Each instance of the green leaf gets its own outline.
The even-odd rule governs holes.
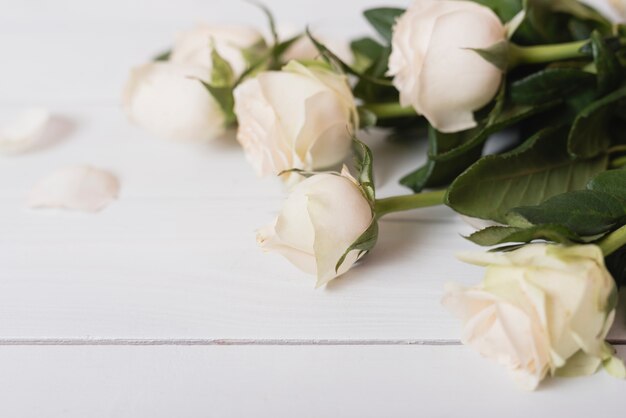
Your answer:
[[[573,156],[585,158],[589,158],[600,154],[606,151],[611,142],[610,125],[613,109],[617,103],[626,98],[626,86],[624,86],[608,95],[592,103],[579,113],[576,118],[569,134],[568,149]]]
[[[371,150],[365,144],[354,137],[353,140],[353,150],[355,158],[355,168],[359,171],[358,180],[365,195],[372,204],[375,200],[375,187],[373,173],[373,156]]]
[[[626,206],[626,170],[622,169],[618,170],[611,170],[600,173],[591,180],[587,186],[589,190],[593,190],[599,192],[607,193],[618,199]]]
[[[279,39],[276,27],[275,19],[272,12],[267,6],[260,2],[252,0],[244,0],[261,10],[265,15],[267,19],[274,45],[278,44]]]
[[[170,58],[172,51],[171,49],[169,50],[164,51],[153,58],[153,61],[168,61]]]
[[[357,39],[351,42],[350,46],[352,51],[356,54],[366,57],[372,61],[379,58],[384,51],[385,47],[373,39],[368,37]]]
[[[384,7],[382,8],[377,8],[366,10],[363,14],[366,19],[381,36],[389,43],[391,43],[392,33],[393,27],[397,18],[405,12],[405,9]]]
[[[217,51],[215,47],[213,47],[211,52],[212,68],[210,85],[214,87],[232,87],[235,82],[235,77],[234,72],[229,62],[224,59]]]
[[[549,224],[545,225],[533,226],[526,228],[520,228],[504,226],[492,226],[476,232],[469,236],[467,239],[481,246],[493,246],[508,243],[527,243],[536,240],[544,240],[567,244],[574,242],[582,242],[581,238],[576,234],[562,225],[554,224]]]
[[[561,99],[587,86],[595,86],[595,75],[575,68],[548,68],[511,83],[510,94],[512,102],[521,105],[538,105]]]
[[[391,83],[383,84],[370,82],[365,79],[360,79],[355,86],[353,90],[355,96],[361,99],[366,103],[389,102],[397,103],[399,100],[399,93]],[[381,51],[381,55],[375,60],[371,64],[368,68],[360,73],[363,75],[377,80],[386,79],[386,74],[388,70],[388,61],[391,50],[388,46]]]
[[[506,128],[521,122],[535,115],[551,109],[558,105],[558,101],[532,106],[526,105],[512,105],[499,112],[496,107],[485,122],[477,128],[459,133],[459,135],[464,135],[469,137],[469,139],[462,141],[462,145],[441,154],[432,156],[435,161],[444,161],[458,156],[475,148],[478,144],[482,144],[492,135]]]
[[[369,251],[375,246],[378,236],[378,223],[374,218],[372,222],[366,231],[349,247],[338,261],[335,267],[335,271],[337,272],[345,260],[347,256],[351,251],[358,250],[359,252],[359,258],[363,255]]]
[[[429,140],[429,157],[425,165],[419,168],[415,171],[407,175],[400,180],[401,184],[411,189],[416,193],[420,192],[425,188],[446,186],[452,182],[455,178],[480,158],[482,154],[483,143],[478,143],[471,149],[459,155],[454,158],[443,161],[437,161],[432,157],[459,147],[468,138],[459,134],[445,134],[437,131],[429,125],[428,142]]]
[[[219,105],[225,116],[225,124],[229,125],[233,124],[236,120],[236,116],[234,112],[234,102],[233,91],[231,87],[216,87],[209,84],[201,80],[200,81],[211,95],[212,95]]]
[[[570,29],[572,21],[583,22],[592,25],[592,28],[599,29],[604,33],[609,33],[611,29],[611,23],[599,13],[576,0],[524,0],[524,8],[526,12],[526,23],[542,38],[534,40],[552,43],[570,41],[575,39],[572,32],[566,29]]]
[[[469,48],[473,51],[477,53],[484,59],[492,64],[499,69],[504,72],[508,69],[509,65],[509,41],[501,41],[487,48]]]
[[[361,106],[360,105],[357,109],[359,117],[359,129],[365,129],[376,126],[377,121],[377,117],[375,113]]]
[[[365,71],[376,61],[380,59],[385,54],[385,47],[381,45],[371,38],[361,38],[351,42],[351,47],[355,60],[354,66],[355,70]]]
[[[300,34],[292,37],[284,41],[278,43],[273,46],[272,50],[272,54],[277,57],[281,57],[290,47],[304,36],[304,34]]]
[[[602,234],[610,230],[626,216],[624,205],[620,200],[609,194],[591,190],[579,190],[557,195],[536,206],[517,207],[508,214],[509,224],[517,224],[519,217],[533,225],[552,224],[559,224],[582,236],[590,236]]]
[[[481,4],[493,10],[500,18],[502,22],[507,22],[514,18],[522,9],[522,0],[472,0],[476,3]]]
[[[345,73],[353,75],[359,79],[359,80],[383,86],[391,86],[393,85],[391,81],[386,79],[379,79],[357,71],[343,61],[335,54],[315,38],[307,27],[306,34],[325,60],[329,63]]]
[[[610,48],[605,40],[598,31],[594,31],[591,36],[591,44],[597,75],[599,93],[603,95],[612,91],[619,86],[622,76],[623,70],[615,54]]]
[[[582,160],[573,159],[569,156],[566,149],[567,131],[562,127],[549,127],[539,132],[513,151],[505,154],[484,156],[456,179],[448,189],[447,204],[456,211],[469,216],[492,220],[502,223],[506,223],[506,215],[511,209],[521,206],[536,205],[555,195],[573,190],[582,189],[593,176],[606,168],[608,158],[604,155],[592,159]]]
[[[292,169],[288,169],[280,171],[277,175],[277,177],[280,177],[286,174],[290,174],[294,173],[299,175],[305,178],[308,178],[313,176],[319,174],[318,172],[303,170],[304,169],[290,168]]]

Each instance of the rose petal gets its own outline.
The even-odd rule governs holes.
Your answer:
[[[0,153],[14,153],[21,152],[29,148],[34,144],[45,128],[50,119],[50,115],[47,110],[38,108],[33,108],[20,113],[14,121],[0,130]]]
[[[95,212],[102,209],[118,196],[119,188],[119,182],[111,173],[85,165],[77,165],[62,168],[40,180],[31,191],[28,198],[28,206],[32,208],[61,208],[91,212]]]

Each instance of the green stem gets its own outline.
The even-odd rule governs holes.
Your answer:
[[[597,243],[603,253],[605,257],[608,256],[620,248],[626,245],[626,226],[622,226],[622,227],[611,233],[606,236]]]
[[[568,59],[585,57],[587,55],[581,52],[581,48],[587,44],[590,40],[579,41],[559,44],[532,46],[521,46],[511,43],[509,49],[510,60],[509,62],[510,68],[524,64],[539,64]]]
[[[607,153],[612,154],[617,153],[626,152],[626,145],[615,145],[607,150]]]
[[[439,191],[428,192],[410,195],[398,196],[375,200],[375,210],[377,219],[390,213],[440,205],[444,204],[444,198],[447,190],[441,190]]]
[[[387,118],[403,117],[412,116],[418,115],[412,107],[402,107],[399,103],[379,103],[367,104],[360,106],[363,108],[375,114],[378,118],[382,119]]]

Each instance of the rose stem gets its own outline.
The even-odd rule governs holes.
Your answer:
[[[391,118],[398,117],[417,116],[415,110],[411,107],[404,107],[397,103],[377,103],[373,104],[366,104],[361,106],[362,108],[367,110],[375,114],[379,118]]]
[[[510,63],[510,67],[514,67],[521,64],[538,64],[561,60],[584,57],[588,56],[580,50],[585,45],[589,43],[589,40],[580,41],[565,43],[548,45],[530,46],[521,46],[511,43],[509,47]]]
[[[597,244],[602,251],[605,257],[608,256],[622,247],[626,244],[626,225],[625,225],[601,239]]]
[[[410,195],[398,196],[375,200],[375,210],[377,219],[390,213],[440,205],[444,204],[444,198],[447,190],[441,190],[439,191],[428,192]]]

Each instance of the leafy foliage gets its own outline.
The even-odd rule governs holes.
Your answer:
[[[536,205],[553,196],[562,193],[583,188],[592,177],[606,168],[607,160],[605,155],[590,159],[574,159],[566,151],[567,130],[562,127],[549,127],[542,130],[519,147],[506,154],[485,156],[457,178],[448,189],[447,204],[456,211],[466,215],[505,223],[507,213],[513,208],[525,205]]]
[[[353,138],[353,151],[355,158],[355,167],[359,173],[357,178],[364,193],[370,202],[374,202],[375,198],[375,189],[373,171],[373,156],[371,150],[362,142],[355,138]]]
[[[480,245],[491,246],[507,243],[529,242],[538,239],[568,244],[574,242],[589,242],[594,241],[606,234],[619,228],[626,224],[626,170],[609,170],[596,175],[588,184],[586,190],[573,191],[557,195],[537,205],[513,208],[506,217],[510,226],[490,227],[472,234],[468,239]]]
[[[493,246],[508,243],[524,243],[539,239],[552,241],[565,244],[582,241],[582,239],[576,234],[562,225],[556,224],[546,224],[542,225],[527,227],[527,228],[503,226],[492,226],[476,232],[466,238],[480,246]]]
[[[593,74],[581,70],[577,68],[546,68],[514,82],[511,84],[510,94],[512,102],[521,105],[540,105],[547,102],[559,100],[575,92],[579,91],[584,87],[595,86],[596,78]]]
[[[614,110],[617,102],[626,100],[626,86],[625,86],[592,103],[580,112],[577,116],[569,133],[568,150],[572,155],[580,157],[592,157],[606,151],[612,141],[610,129]],[[622,132],[622,142],[626,142],[626,138],[623,138]]]
[[[337,272],[350,252],[355,250],[359,251],[359,257],[366,253],[375,246],[378,236],[378,223],[374,215],[374,211],[373,207],[375,200],[375,187],[373,173],[373,156],[371,151],[367,145],[353,137],[353,150],[355,158],[355,167],[359,172],[357,177],[361,190],[372,206],[372,222],[363,234],[353,243],[349,247],[338,261],[335,268]]]
[[[535,225],[550,224],[558,223],[581,235],[590,236],[604,233],[612,229],[620,220],[626,216],[622,202],[617,198],[607,193],[590,190],[579,190],[557,195],[536,206],[528,206],[515,208],[508,216],[509,224],[516,224],[521,221]]]
[[[366,19],[387,43],[391,43],[393,25],[394,25],[397,18],[404,13],[405,9],[384,7],[382,8],[378,8],[366,10],[363,14]]]
[[[466,136],[457,134],[444,134],[430,127],[428,136],[429,144],[429,157],[426,163],[415,171],[407,175],[400,180],[401,184],[411,189],[417,193],[421,192],[424,188],[445,186],[449,184],[460,174],[472,164],[480,158],[482,154],[482,143],[478,142],[468,151],[459,154],[455,157],[442,161],[438,161],[435,157],[462,146],[464,142],[468,140]]]
[[[520,0],[474,0],[474,2],[481,4],[493,10],[500,18],[502,22],[508,22],[520,12],[523,8],[522,1]]]
[[[610,34],[611,26],[609,21],[596,11],[575,0],[524,0],[524,9],[526,13],[525,21],[518,33],[524,40],[533,43],[556,43],[588,38],[589,33],[597,29],[603,34]]]
[[[153,61],[168,61],[170,58],[172,51],[170,50],[166,50],[156,55],[153,59]]]
[[[591,44],[595,67],[597,75],[598,93],[605,94],[610,92],[619,86],[621,77],[621,66],[614,52],[610,47],[608,42],[598,31],[594,31],[591,35]]]

